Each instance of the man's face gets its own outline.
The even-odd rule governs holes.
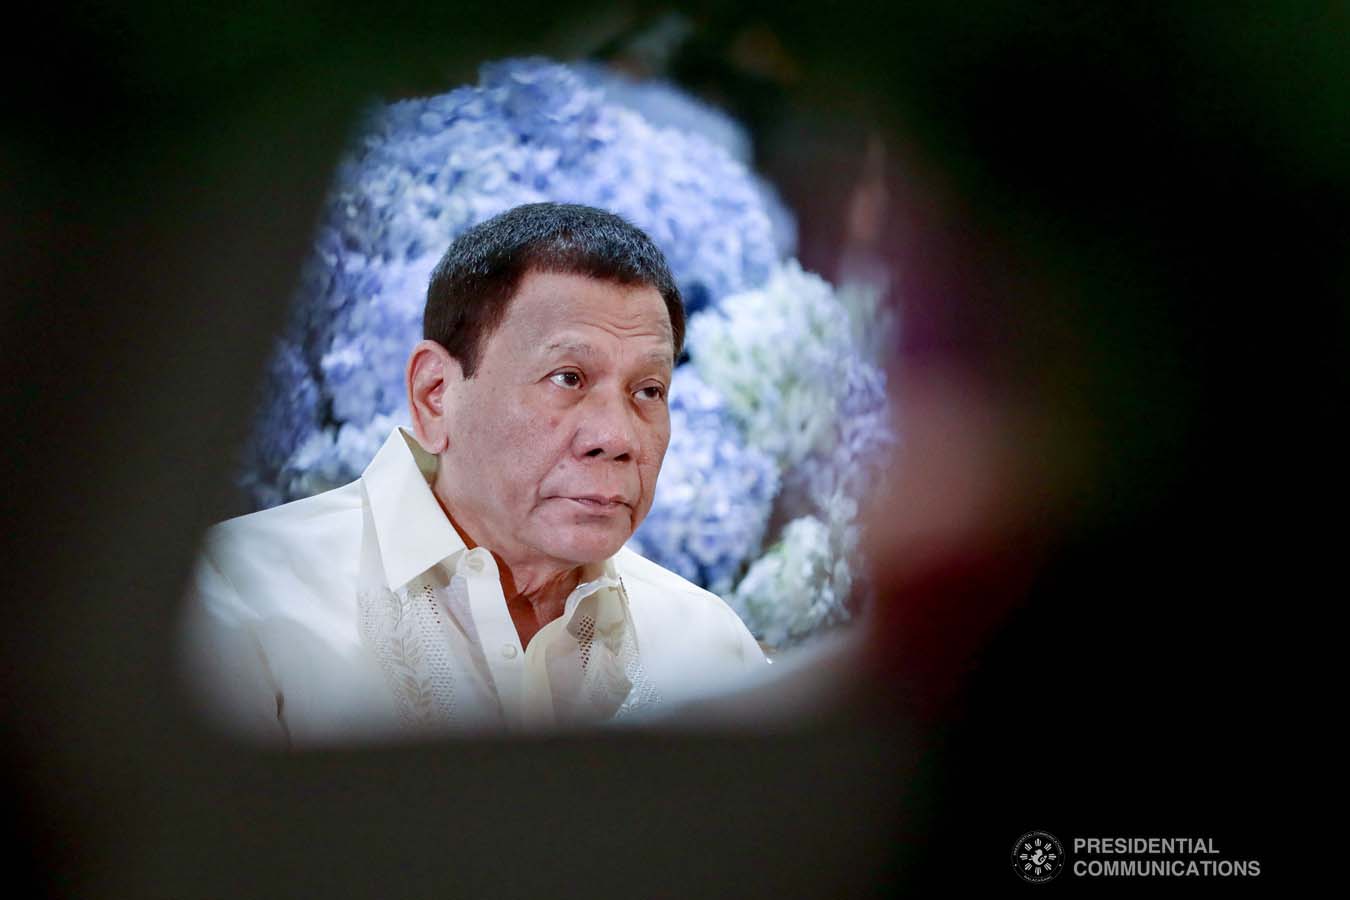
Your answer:
[[[445,397],[449,439],[437,478],[437,493],[446,501],[457,524],[477,542],[513,562],[582,564],[608,558],[626,542],[648,512],[671,431],[666,397],[673,368],[671,324],[662,296],[655,288],[626,286],[578,275],[530,272],[523,278],[500,326],[485,340],[475,378],[463,380],[452,362]]]

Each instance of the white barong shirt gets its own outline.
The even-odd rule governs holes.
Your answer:
[[[182,657],[190,689],[216,723],[235,735],[279,746],[314,746],[442,732],[531,731],[647,718],[731,688],[766,665],[765,658],[745,626],[721,599],[627,549],[584,569],[559,618],[546,625],[523,648],[506,604],[494,558],[485,548],[467,549],[430,489],[438,463],[403,428],[396,428],[359,479],[332,491],[219,523],[208,530],[193,575],[183,622]]]

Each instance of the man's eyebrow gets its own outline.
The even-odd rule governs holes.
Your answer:
[[[644,356],[646,360],[668,368],[673,368],[674,363],[672,351],[668,350],[653,350]]]
[[[557,340],[544,346],[543,351],[544,355],[550,355],[558,351],[575,355],[588,357],[594,356],[596,352],[593,346],[583,341],[567,340]]]

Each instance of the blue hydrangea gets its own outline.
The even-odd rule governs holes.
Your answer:
[[[276,470],[276,461],[285,459],[316,430],[319,419],[320,393],[315,372],[308,362],[299,344],[291,337],[275,340],[263,382],[264,388],[258,408],[257,424],[244,449],[239,484],[259,509],[285,502],[294,496],[280,485]]]
[[[284,358],[270,365],[263,405],[239,480],[259,507],[304,495],[307,485],[356,478],[364,465],[341,434],[364,433],[378,416],[391,417],[404,402],[402,375],[408,352],[419,338],[427,276],[448,244],[467,228],[518,204],[546,200],[583,203],[613,210],[647,231],[664,251],[692,311],[764,281],[780,257],[765,194],[745,165],[704,135],[657,127],[633,110],[611,103],[569,68],[536,58],[486,65],[477,85],[436,96],[378,106],[367,114],[351,149],[342,159],[302,276]],[[320,479],[301,477],[308,467],[330,474]]]
[[[317,430],[310,434],[287,461],[279,476],[280,489],[289,496],[306,497],[341,486],[354,478],[353,472],[359,475],[370,462],[396,426],[405,425],[410,421],[406,406],[392,414],[379,414],[365,423],[346,422],[337,427]]]
[[[592,63],[577,63],[572,67],[584,81],[600,91],[605,101],[633,110],[654,127],[686,134],[697,134],[723,149],[733,158],[747,167],[753,167],[753,143],[749,132],[738,122],[722,110],[693,96],[670,82],[659,79],[634,80],[610,67]],[[795,217],[787,208],[774,186],[751,171],[751,178],[769,216],[775,245],[781,259],[795,255],[797,242],[797,226]]]
[[[684,90],[662,79],[636,80],[611,67],[592,62],[578,62],[571,67],[587,85],[597,88],[605,101],[637,112],[648,122],[656,127],[699,135],[722,148],[734,159],[747,166],[753,162],[753,144],[748,131],[738,122],[718,108],[695,97]]]
[[[656,129],[631,110],[606,107],[622,137],[607,143],[561,179],[551,198],[598,206],[619,214],[641,228],[660,246],[684,294],[687,309],[692,313],[730,294],[747,289],[765,280],[779,259],[771,221],[762,195],[748,169],[699,135]]]
[[[688,364],[676,370],[671,389],[671,440],[649,514],[634,535],[629,545],[642,555],[715,592],[729,593],[747,562],[760,552],[779,484],[777,467],[768,456],[744,445],[719,393],[703,383]]]

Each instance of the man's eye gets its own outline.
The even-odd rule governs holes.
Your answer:
[[[665,395],[665,389],[657,384],[638,389],[637,394],[643,399],[656,401],[664,399]]]
[[[583,382],[579,373],[572,371],[565,371],[553,374],[550,378],[551,381],[561,387],[572,389],[580,387]]]

